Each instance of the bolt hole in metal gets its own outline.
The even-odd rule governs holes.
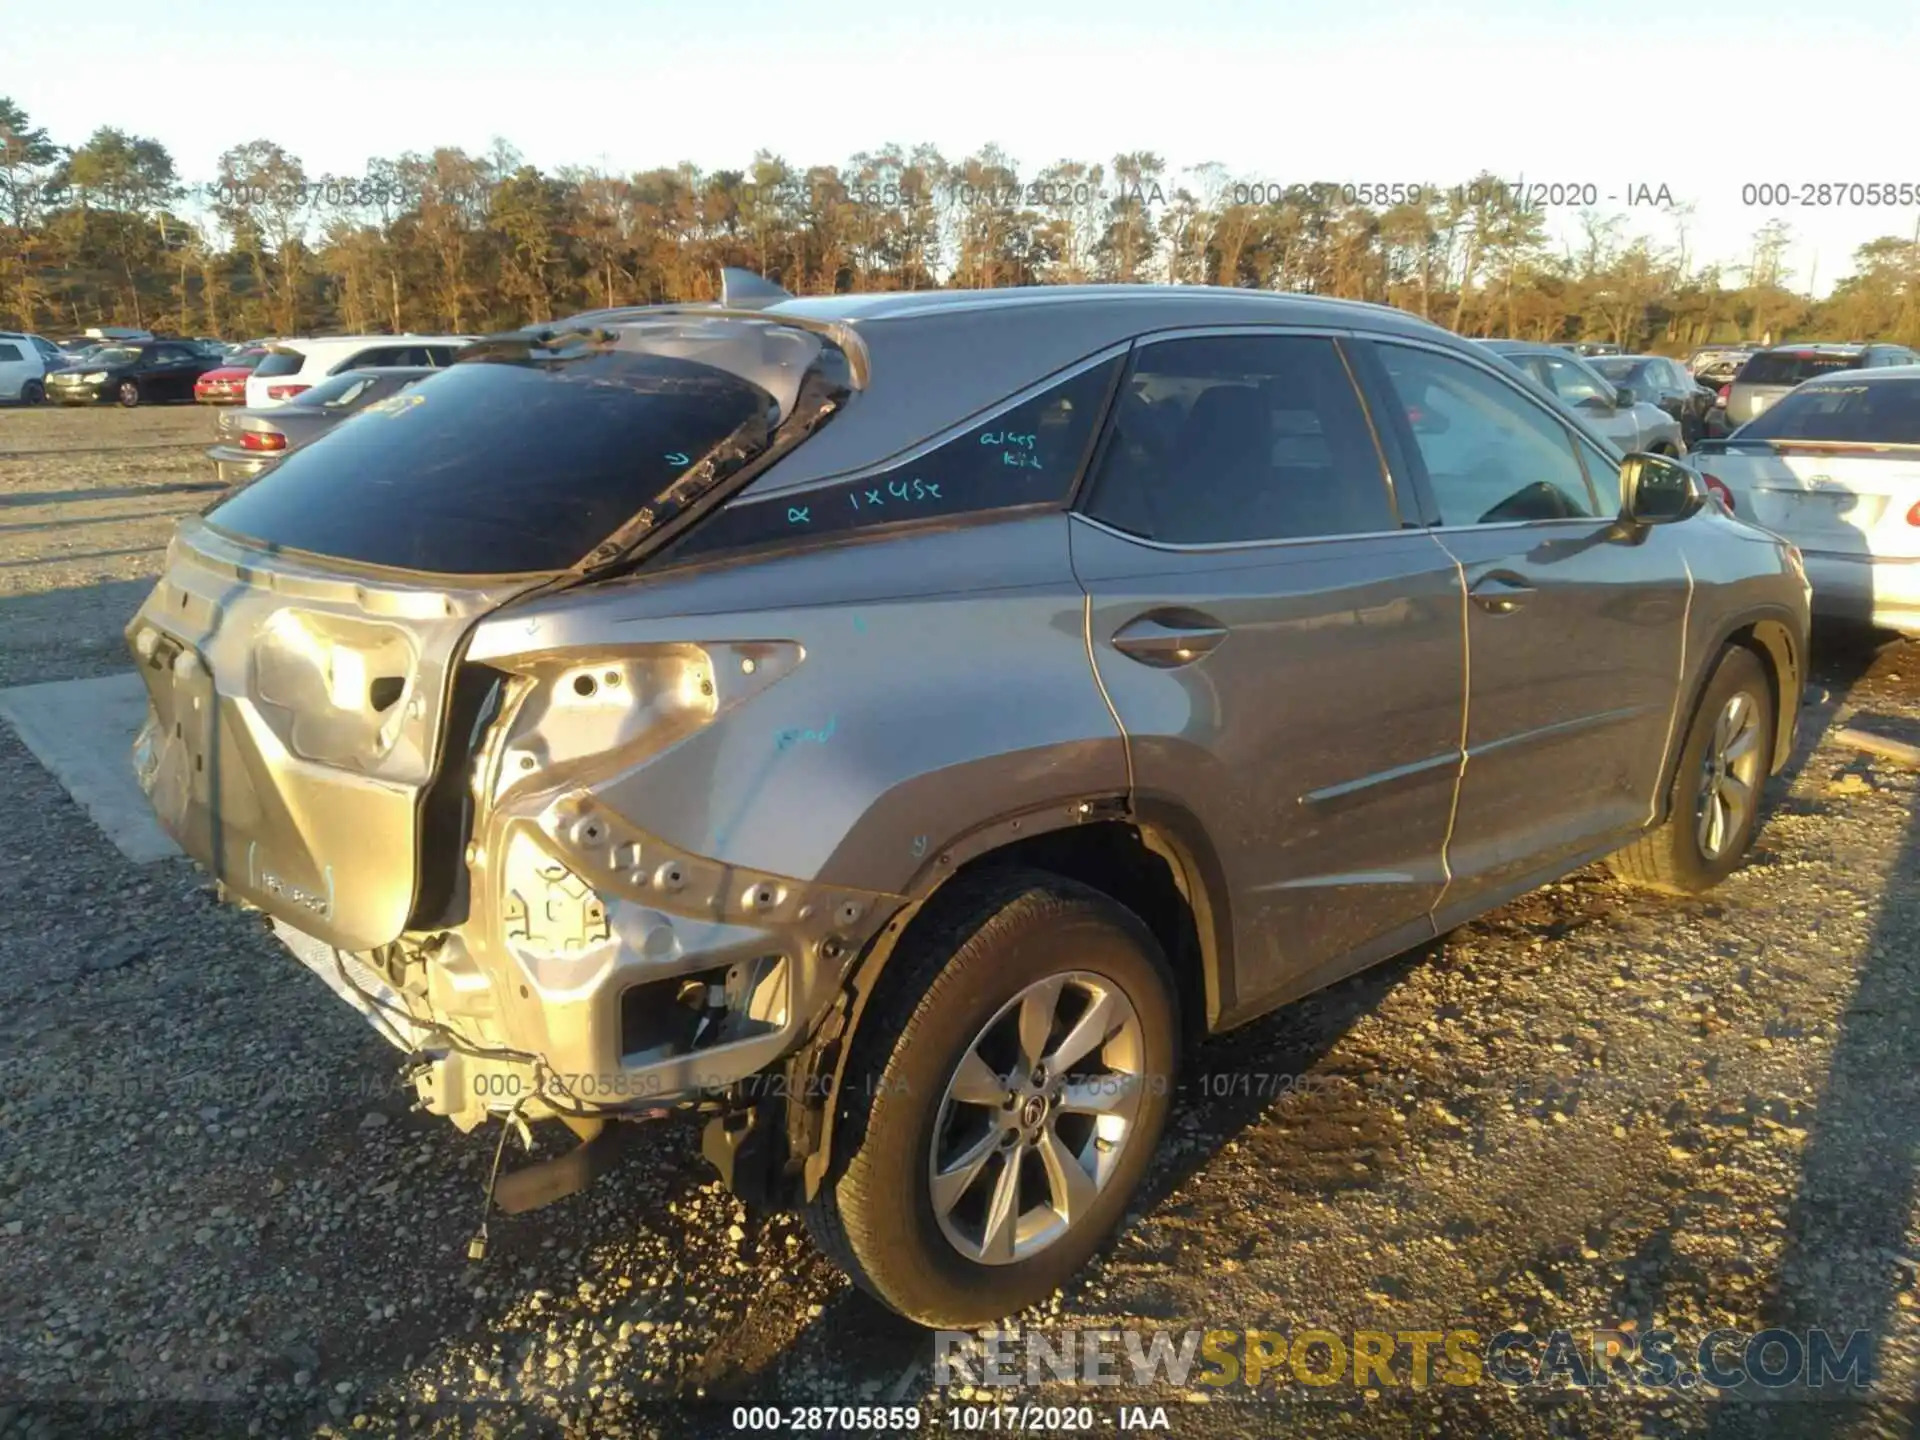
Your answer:
[[[1758,704],[1743,691],[1730,698],[1717,717],[1703,760],[1700,789],[1696,807],[1696,838],[1703,858],[1716,862],[1728,852],[1752,815],[1760,786],[1760,733]]]
[[[592,675],[582,674],[575,678],[573,685],[576,694],[584,698],[593,696],[597,688],[597,683]]]
[[[1047,977],[1019,991],[978,1033],[963,1054],[941,1097],[928,1161],[933,1212],[944,1236],[962,1256],[984,1265],[1024,1261],[1055,1243],[1083,1218],[1113,1175],[1134,1132],[1146,1081],[1144,1032],[1136,1010],[1115,982],[1091,972],[1077,971]]]

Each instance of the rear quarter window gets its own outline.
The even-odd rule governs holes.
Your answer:
[[[816,487],[752,501],[736,500],[709,518],[672,548],[673,559],[717,551],[1010,508],[1065,503],[1085,459],[1122,356],[1081,372],[910,459]]]

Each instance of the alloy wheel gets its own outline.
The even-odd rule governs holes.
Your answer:
[[[1717,717],[1702,765],[1702,780],[1696,811],[1696,836],[1702,856],[1709,861],[1718,860],[1735,843],[1753,812],[1760,784],[1760,767],[1758,706],[1753,697],[1741,690],[1728,700]]]
[[[928,1165],[934,1215],[946,1239],[969,1261],[998,1265],[1027,1260],[1059,1239],[1085,1215],[1114,1173],[1133,1134],[1146,1079],[1144,1031],[1134,1006],[1111,979],[1076,970],[1042,978],[1016,994],[972,1040],[947,1083],[937,1113]]]

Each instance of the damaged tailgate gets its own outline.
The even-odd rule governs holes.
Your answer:
[[[177,843],[239,897],[341,949],[368,951],[401,934],[415,899],[421,797],[435,772],[452,669],[473,620],[542,582],[539,576],[454,586],[365,578],[236,544],[197,519],[183,523],[170,548],[166,573],[126,631],[151,700],[149,718],[135,744],[135,770],[162,824]]]

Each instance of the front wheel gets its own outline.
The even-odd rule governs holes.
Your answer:
[[[117,397],[119,402],[123,407],[132,408],[140,404],[141,396],[137,383],[131,380],[127,380],[120,383],[117,390]]]
[[[834,1170],[807,1212],[809,1229],[824,1252],[889,1308],[931,1327],[976,1328],[1020,1311],[1052,1294],[1086,1263],[1119,1222],[1152,1157],[1168,1112],[1177,1050],[1177,997],[1160,947],[1137,916],[1098,891],[1044,872],[1018,871],[957,882],[903,942],[860,1022],[840,1093]]]
[[[1713,888],[1736,868],[1757,834],[1762,790],[1771,769],[1775,724],[1772,690],[1763,664],[1751,650],[1732,645],[1722,655],[1688,729],[1677,764],[1666,822],[1611,858],[1608,865],[1619,877],[1670,893],[1697,894]]]

